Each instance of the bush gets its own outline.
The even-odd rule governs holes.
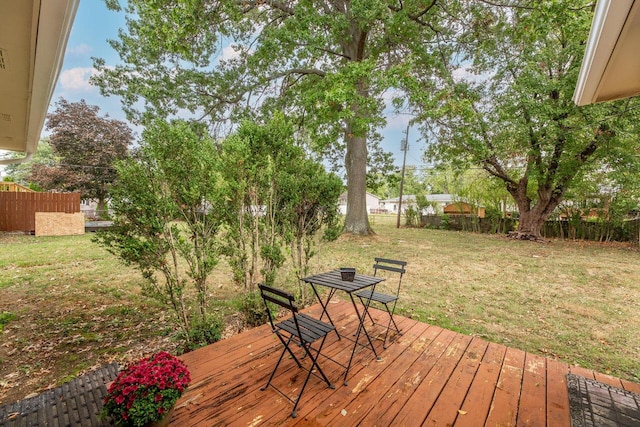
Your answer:
[[[221,339],[224,326],[224,322],[220,319],[218,317],[209,315],[202,321],[193,323],[190,328],[188,334],[188,339],[184,341],[187,343],[185,350],[187,351],[191,351],[196,349],[216,342]]]
[[[240,301],[238,309],[243,315],[245,319],[245,324],[250,327],[260,326],[268,321],[268,316],[266,312],[264,303],[259,293],[260,292],[250,292],[242,296]]]

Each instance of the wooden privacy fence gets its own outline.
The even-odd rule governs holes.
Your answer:
[[[80,212],[80,197],[79,193],[55,193],[23,192],[0,192],[0,231],[14,231],[35,232],[35,212],[49,212],[76,213]]]

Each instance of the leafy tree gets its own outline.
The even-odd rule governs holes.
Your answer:
[[[435,160],[463,169],[471,165],[479,165],[487,172],[501,181],[517,205],[520,215],[516,238],[539,239],[541,226],[558,205],[572,185],[588,177],[588,172],[600,168],[613,169],[624,168],[628,163],[628,155],[638,152],[638,100],[611,102],[585,107],[577,107],[572,100],[592,16],[592,0],[572,0],[568,1],[508,1],[510,7],[496,6],[494,2],[475,2],[469,9],[469,20],[459,45],[461,62],[451,79],[440,81],[441,89],[435,97],[438,101],[438,110],[423,111],[425,116],[432,115],[430,131],[438,136],[429,153]],[[418,105],[423,94],[415,91],[412,100]]]
[[[459,13],[456,0],[445,5],[438,1],[341,0],[239,1],[129,0],[127,27],[112,44],[124,63],[112,68],[102,60],[96,60],[95,65],[101,72],[93,78],[104,94],[119,94],[131,119],[144,120],[144,114],[163,117],[185,111],[208,119],[213,127],[244,115],[269,114],[278,109],[294,119],[301,132],[314,150],[333,158],[343,156],[348,188],[348,209],[345,221],[345,231],[356,234],[367,234],[371,232],[366,209],[366,171],[374,166],[371,155],[379,152],[377,129],[384,123],[384,95],[391,94],[397,107],[403,107],[404,94],[401,89],[415,86],[415,71],[429,75],[443,65],[442,58],[448,58],[449,38],[457,28],[451,17]],[[110,7],[119,8],[117,0],[108,0]],[[222,51],[234,54],[217,58]],[[135,110],[143,104],[145,113]]]
[[[40,191],[43,188],[29,181],[29,178],[33,165],[40,164],[47,166],[56,164],[59,160],[55,155],[49,142],[49,138],[45,137],[39,141],[37,149],[30,161],[26,162],[10,164],[5,166],[5,174],[15,182],[20,184]],[[12,153],[9,158],[23,157],[18,153]]]
[[[281,189],[277,182],[277,175],[280,168],[288,168],[291,160],[295,158],[291,151],[298,150],[291,142],[291,130],[281,116],[265,126],[245,120],[236,132],[222,142],[219,167],[225,184],[224,189],[227,200],[227,206],[225,210],[225,222],[228,226],[226,254],[230,257],[230,263],[234,272],[234,280],[248,293],[255,292],[258,281],[273,284],[277,270],[285,260],[285,256],[282,252],[282,242],[276,227],[276,202],[281,196]]]
[[[236,281],[242,289],[241,310],[245,315],[248,323],[253,325],[263,322],[264,310],[262,303],[255,295],[258,281],[273,285],[278,270],[286,259],[285,245],[289,245],[296,272],[306,271],[306,264],[313,254],[312,245],[314,237],[323,225],[330,224],[335,216],[337,201],[343,184],[338,177],[325,171],[321,164],[307,158],[304,151],[294,144],[292,127],[282,114],[276,114],[266,124],[244,121],[235,133],[221,142],[220,159],[218,166],[224,183],[225,208],[221,212],[224,217],[225,229],[225,253],[228,257]]]
[[[109,194],[109,188],[117,176],[113,166],[114,162],[125,158],[128,154],[128,147],[133,141],[133,134],[124,122],[109,118],[99,116],[99,107],[86,104],[84,100],[74,103],[61,99],[56,104],[56,110],[47,116],[46,128],[51,131],[49,142],[55,156],[60,161],[56,164],[34,163],[27,179],[36,183],[47,190],[78,191],[83,199],[98,199],[98,212],[105,212],[105,202]]]
[[[158,121],[152,124],[143,132],[140,149],[135,156],[116,163],[118,177],[111,190],[111,202],[115,215],[113,228],[98,234],[96,240],[126,263],[140,270],[147,283],[144,291],[172,308],[188,346],[192,347],[194,337],[212,336],[203,332],[207,326],[218,324],[207,312],[209,294],[206,280],[217,264],[220,251],[218,234],[221,222],[218,214],[225,209],[217,163],[218,152],[202,127],[182,121],[167,123]]]
[[[255,285],[259,282],[274,283],[276,271],[284,261],[283,245],[290,244],[294,258],[301,261],[293,264],[304,272],[306,262],[311,255],[308,239],[315,235],[323,225],[330,223],[334,218],[339,195],[343,185],[337,176],[327,173],[320,164],[307,158],[303,150],[293,144],[293,129],[281,114],[277,114],[265,125],[244,121],[238,131],[222,142],[220,165],[226,197],[225,222],[228,226],[227,237],[228,246],[227,250],[236,280],[249,293],[255,291]]]
[[[409,165],[405,169],[403,187],[403,194],[407,195],[408,194],[424,194],[426,189],[425,184],[416,166]],[[392,184],[389,187],[389,197],[398,197],[400,190],[400,183],[402,179],[402,170],[397,170],[394,177],[391,181]]]
[[[327,240],[333,240],[338,236],[337,229],[339,227],[337,202],[343,189],[343,183],[336,175],[326,172],[323,165],[309,159],[300,159],[296,168],[281,175],[279,180],[283,188],[282,199],[276,208],[279,213],[279,222],[285,242],[289,244],[292,262],[298,279],[309,275],[309,261],[315,255],[319,244],[318,237]],[[306,294],[309,286],[300,286],[301,299],[305,304],[310,302],[314,296]],[[324,233],[319,232],[324,229]]]

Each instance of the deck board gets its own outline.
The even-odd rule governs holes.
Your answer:
[[[483,425],[489,412],[494,395],[494,387],[497,382],[500,371],[506,352],[506,347],[498,344],[490,343],[484,355],[480,366],[470,385],[466,398],[462,405],[458,416],[455,423],[458,427],[474,427],[479,425]]]
[[[399,326],[404,332],[401,340],[391,345],[381,355],[383,360],[379,361],[372,360],[368,355],[369,364],[350,377],[349,385],[337,390],[331,397],[331,404],[324,408],[320,407],[313,408],[309,411],[305,411],[303,416],[304,422],[314,420],[324,425],[341,422],[345,425],[356,425],[378,402],[378,396],[393,386],[395,375],[389,374],[388,369],[393,369],[396,373],[403,369],[399,359],[408,359],[408,364],[411,364],[411,356],[407,352],[407,347],[425,331],[421,325],[414,324],[407,328],[404,323],[398,322]]]
[[[336,388],[330,390],[324,381],[312,376],[299,405],[297,419],[290,418],[292,403],[270,387],[261,392],[283,348],[266,324],[181,356],[191,371],[192,383],[177,405],[170,424],[183,426],[264,425],[305,426],[339,425],[466,426],[570,426],[566,373],[573,373],[637,393],[640,385],[536,355],[398,316],[398,323],[403,333],[393,337],[393,343],[383,350],[382,327],[367,325],[375,337],[374,344],[382,360],[377,361],[370,349],[357,350],[348,378],[348,386],[343,385],[344,368],[324,358],[319,359],[320,365]],[[287,395],[295,397],[307,372],[298,368],[292,359],[285,357],[273,381]],[[357,321],[351,302],[340,301],[329,305],[329,310],[339,332],[347,337],[356,329]],[[324,354],[346,365],[352,348],[352,341],[329,334],[323,350]],[[320,315],[321,307],[316,305],[304,311],[316,316]],[[374,319],[384,321],[386,313],[372,309]]]

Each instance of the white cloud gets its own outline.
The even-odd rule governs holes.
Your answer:
[[[61,87],[64,91],[83,92],[93,91],[94,87],[89,82],[89,78],[93,75],[97,73],[97,69],[90,67],[78,67],[62,71],[59,80]]]
[[[229,61],[237,58],[240,56],[241,52],[240,50],[235,48],[233,44],[230,44],[225,47],[224,47],[220,53],[220,54],[216,60],[216,65],[223,61]]]
[[[81,44],[76,46],[70,47],[68,47],[66,53],[67,55],[80,56],[84,56],[89,55],[92,51],[93,50],[91,46],[87,44],[83,43]]]
[[[460,82],[464,81],[474,83],[484,83],[495,74],[495,72],[478,74],[471,72],[467,67],[461,67],[453,70],[453,77],[456,82]]]
[[[221,59],[225,61],[229,61],[229,60],[237,58],[241,55],[239,50],[235,48],[235,46],[231,44],[223,49],[222,50],[222,54],[220,58]]]

